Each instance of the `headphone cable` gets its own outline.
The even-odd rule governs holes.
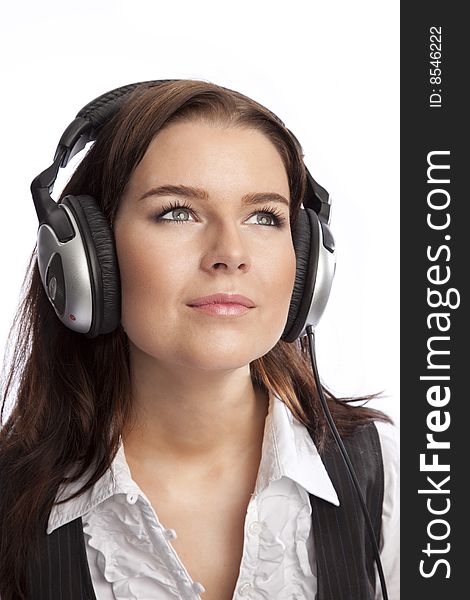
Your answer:
[[[383,600],[388,600],[388,595],[377,543],[371,520],[358,482],[356,473],[348,455],[330,412],[322,389],[316,364],[314,331],[312,326],[307,326],[306,331],[308,336],[311,361],[316,384],[321,403],[330,428],[334,436],[355,488],[365,517],[368,531],[372,544],[375,559],[382,589]]]

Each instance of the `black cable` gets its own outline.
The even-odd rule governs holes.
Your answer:
[[[307,326],[306,331],[308,336],[311,361],[316,384],[321,403],[330,428],[341,452],[342,457],[347,467],[350,476],[358,495],[365,518],[372,545],[381,585],[382,590],[383,600],[388,600],[387,590],[379,553],[378,547],[370,517],[358,482],[356,473],[348,455],[330,412],[322,389],[316,364],[314,332],[312,326]]]

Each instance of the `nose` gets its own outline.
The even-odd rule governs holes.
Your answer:
[[[220,270],[224,270],[228,272],[234,272],[238,270],[246,271],[250,268],[251,260],[249,252],[247,239],[244,239],[243,231],[240,230],[240,226],[228,218],[222,219],[217,223],[213,223],[211,228],[206,230],[205,239],[205,247],[202,262],[202,268],[207,271]]]

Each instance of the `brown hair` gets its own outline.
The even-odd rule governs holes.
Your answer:
[[[88,481],[73,497],[91,487],[108,469],[118,449],[121,431],[131,415],[130,386],[127,337],[122,328],[94,339],[70,331],[59,322],[44,292],[37,268],[35,247],[23,286],[24,292],[9,337],[10,355],[6,372],[1,417],[9,397],[15,392],[11,414],[0,431],[0,474],[4,482],[1,489],[3,509],[0,513],[0,593],[3,600],[25,597],[25,568],[28,554],[46,525],[59,485],[79,479],[96,459],[96,467]],[[94,197],[111,225],[125,186],[153,138],[165,125],[176,121],[200,119],[222,125],[253,128],[263,132],[277,148],[287,171],[291,197],[290,212],[291,225],[295,222],[306,186],[306,178],[301,145],[274,115],[261,105],[241,94],[204,81],[178,80],[153,87],[139,86],[111,120],[105,124],[60,196],[59,203],[66,194],[88,194]],[[311,430],[321,452],[329,439],[327,425],[318,397],[308,352],[308,339],[304,337],[290,344],[280,340],[268,353],[249,364],[254,384],[274,390],[297,418]],[[322,386],[340,433],[345,436],[374,419],[391,421],[380,411],[348,404],[354,400],[366,401],[379,395],[337,399],[326,387]]]

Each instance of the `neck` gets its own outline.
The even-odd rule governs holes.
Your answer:
[[[185,470],[204,472],[209,468],[242,460],[260,452],[268,406],[268,397],[265,391],[253,385],[248,365],[236,369],[220,371],[203,371],[180,366],[163,365],[150,356],[133,347],[131,354],[131,380],[133,411],[133,423],[125,428],[122,435],[126,456],[141,464],[162,461]]]

